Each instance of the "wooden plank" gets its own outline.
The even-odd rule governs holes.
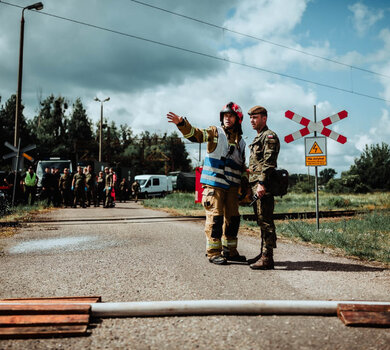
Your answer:
[[[338,304],[338,311],[360,311],[379,312],[390,312],[390,305],[370,304]]]
[[[339,304],[337,310],[338,317],[343,321],[345,325],[350,326],[363,326],[386,327],[390,327],[390,306],[386,305],[354,304]]]
[[[66,315],[18,315],[4,316],[0,316],[0,327],[10,325],[36,325],[73,324],[88,324],[89,320],[89,315],[79,314],[74,315],[70,315],[64,314]]]
[[[345,325],[350,326],[371,326],[390,327],[390,313],[386,312],[371,312],[361,311],[357,312],[353,311],[341,311],[339,317],[343,321]]]
[[[99,296],[83,296],[79,297],[75,296],[77,297],[51,297],[47,298],[43,297],[35,298],[14,298],[0,299],[0,303],[16,303],[14,302],[21,303],[92,303],[101,302],[101,297]]]
[[[90,314],[91,305],[87,304],[31,304],[27,303],[25,304],[16,304],[18,305],[10,304],[6,304],[0,305],[0,315],[11,315],[22,314],[26,315],[37,314]]]
[[[26,338],[52,336],[78,336],[86,334],[87,330],[87,325],[59,325],[55,326],[44,326],[32,327],[0,327],[0,338],[3,339]]]

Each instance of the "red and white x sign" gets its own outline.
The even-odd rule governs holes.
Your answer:
[[[346,137],[336,132],[331,130],[326,127],[348,116],[348,112],[344,110],[338,113],[328,117],[318,122],[314,122],[289,110],[285,112],[285,117],[294,121],[297,123],[305,126],[305,128],[288,135],[284,137],[285,142],[289,143],[296,140],[301,138],[315,131],[338,142],[343,144],[346,143],[347,139]]]

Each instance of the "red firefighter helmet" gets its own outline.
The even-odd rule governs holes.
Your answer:
[[[237,104],[233,102],[229,102],[228,104],[223,107],[220,113],[220,119],[221,123],[223,123],[223,119],[224,113],[229,113],[227,112],[234,114],[237,118],[238,123],[241,124],[243,120],[243,115],[241,107]]]

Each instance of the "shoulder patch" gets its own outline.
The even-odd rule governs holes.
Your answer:
[[[273,139],[274,137],[274,135],[270,134],[268,135],[267,136],[268,139]]]

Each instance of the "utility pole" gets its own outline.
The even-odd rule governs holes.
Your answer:
[[[94,100],[100,102],[101,104],[100,124],[99,127],[99,162],[102,162],[102,138],[103,120],[103,103],[109,101],[110,99],[110,97],[105,98],[107,99],[101,100],[98,98],[96,96]]]
[[[33,4],[23,8],[22,13],[21,19],[20,38],[19,58],[18,75],[17,89],[16,102],[15,123],[14,142],[14,147],[18,147],[19,143],[19,127],[21,115],[21,103],[22,87],[23,65],[23,58],[24,36],[24,26],[25,22],[24,17],[24,12],[27,8],[27,10],[32,10],[34,9],[38,11],[43,9],[43,4],[40,2]]]

